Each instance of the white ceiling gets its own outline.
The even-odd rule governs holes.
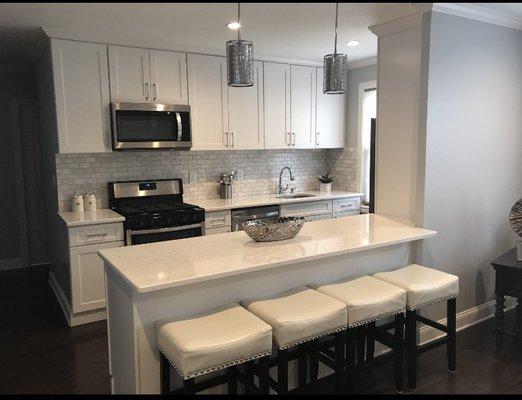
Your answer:
[[[225,41],[234,38],[235,33],[227,29],[225,25],[236,18],[236,5],[231,3],[19,3],[0,3],[0,58],[23,59],[35,52],[41,43],[37,39],[39,27],[46,27],[67,37],[92,41],[158,48],[200,49],[204,53],[224,54]],[[268,58],[320,62],[323,56],[333,50],[334,3],[243,3],[242,8],[243,37],[254,41],[256,56]],[[417,12],[431,3],[340,3],[339,50],[347,53],[351,62],[375,56],[377,51],[377,40],[367,27]],[[517,6],[504,3],[504,12],[522,11]],[[347,48],[344,42],[356,39],[362,43],[357,47]],[[490,3],[490,7],[497,7]]]

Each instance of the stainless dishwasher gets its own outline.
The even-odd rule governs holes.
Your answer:
[[[252,207],[232,210],[231,217],[232,222],[231,231],[238,231],[242,230],[242,222],[249,220],[253,220],[272,217],[279,217],[279,205],[274,205],[272,206]]]

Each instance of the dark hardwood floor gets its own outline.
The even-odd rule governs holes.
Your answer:
[[[57,303],[47,283],[47,269],[43,267],[22,270],[0,272],[0,302],[2,309],[0,336],[0,393],[34,394],[93,393],[110,393],[107,350],[106,325],[104,321],[89,324],[73,328],[69,328]],[[495,347],[495,321],[491,319],[458,334],[457,341],[457,371],[453,375],[447,372],[444,346],[420,355],[419,374],[417,393],[522,393],[522,339],[506,336],[503,347],[497,351]],[[353,391],[359,393],[394,393],[392,365],[386,364],[358,378]],[[326,378],[313,387],[308,387],[301,391],[307,393],[333,393],[332,379]],[[508,312],[506,325],[511,323],[515,313]]]

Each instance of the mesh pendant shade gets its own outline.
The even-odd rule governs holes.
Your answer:
[[[246,87],[253,86],[254,82],[254,52],[253,41],[238,39],[236,40],[231,40],[226,42],[227,72],[228,86],[239,87]]]
[[[346,54],[329,54],[324,56],[323,67],[324,65],[323,77],[323,93],[328,94],[342,94],[347,92],[347,82],[348,60]]]

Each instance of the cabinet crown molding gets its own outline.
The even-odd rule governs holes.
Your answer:
[[[380,37],[386,36],[414,29],[422,25],[422,17],[425,12],[420,12],[409,15],[390,21],[380,24],[369,27],[369,30],[377,36]]]

